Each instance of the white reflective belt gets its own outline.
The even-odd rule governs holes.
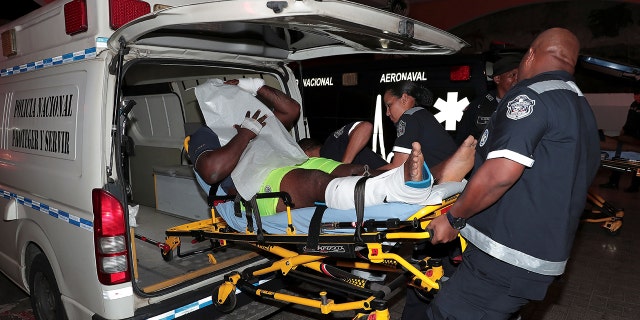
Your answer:
[[[552,275],[550,276],[560,275],[564,272],[567,260],[559,262],[548,261],[537,258],[527,254],[508,247],[493,240],[468,224],[465,228],[461,230],[461,234],[464,238],[472,243],[481,250],[495,258],[505,262],[511,265],[519,267],[529,271],[544,275]]]

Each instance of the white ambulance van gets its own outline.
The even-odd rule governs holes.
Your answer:
[[[160,251],[167,228],[208,217],[207,199],[194,180],[193,171],[181,148],[186,134],[204,122],[192,88],[209,79],[263,78],[267,85],[280,89],[298,101],[302,97],[287,62],[324,56],[361,53],[444,55],[454,53],[467,44],[459,38],[420,22],[374,8],[343,1],[277,0],[210,1],[206,0],[56,0],[8,24],[1,26],[0,91],[2,95],[0,140],[0,271],[30,295],[37,319],[172,319],[211,303],[211,289],[229,271],[265,262],[265,258],[250,250],[231,247],[212,256],[203,253],[216,250],[215,242],[200,238],[168,253]],[[302,116],[293,134],[299,139],[306,132]]]

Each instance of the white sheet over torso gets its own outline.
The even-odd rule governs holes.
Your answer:
[[[231,176],[240,195],[245,199],[250,199],[258,192],[261,185],[271,171],[280,167],[299,164],[309,159],[282,124],[268,108],[255,97],[234,85],[225,85],[221,79],[211,79],[195,88],[195,93],[207,125],[218,135],[221,145],[226,145],[237,133],[234,125],[242,123],[248,110],[252,116],[256,110],[260,110],[262,115],[267,114],[266,125],[246,148]]]

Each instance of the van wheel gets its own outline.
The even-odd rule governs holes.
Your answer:
[[[36,319],[49,320],[64,320],[66,317],[61,299],[59,290],[51,266],[43,253],[36,255],[31,264],[30,269],[28,283],[29,281],[30,297],[33,311]]]

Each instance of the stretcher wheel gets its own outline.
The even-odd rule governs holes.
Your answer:
[[[437,290],[426,291],[422,289],[416,287],[412,287],[418,299],[428,304],[429,303],[435,298],[435,291]]]
[[[224,302],[220,303],[218,294],[220,290],[219,291],[220,286],[217,286],[212,295],[212,300],[215,307],[220,311],[224,313],[229,313],[234,310],[235,306],[236,308],[237,300],[235,290],[228,294],[227,298]]]
[[[173,250],[170,250],[165,253],[166,252],[162,249],[160,250],[163,260],[167,262],[172,261],[173,257]]]

